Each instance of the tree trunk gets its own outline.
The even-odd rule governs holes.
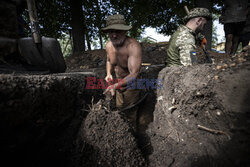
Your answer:
[[[212,20],[210,21],[208,21],[203,31],[203,33],[205,36],[207,40],[207,49],[211,50],[212,33]],[[207,1],[201,0],[195,0],[195,7],[201,7],[209,9],[210,12],[212,12],[212,1],[210,0],[205,0]]]
[[[71,16],[72,20],[71,21],[72,30],[73,46],[73,53],[82,52],[80,51],[85,51],[85,46],[84,29],[84,23],[82,7],[82,1],[80,0],[70,0]]]
[[[93,50],[91,48],[91,44],[88,33],[86,33],[86,38],[87,42],[88,50]]]
[[[99,37],[101,49],[103,49],[103,44],[102,35],[103,34],[99,33]]]
[[[102,36],[103,34],[101,30],[101,22],[100,22],[102,19],[102,14],[98,0],[95,0],[95,3],[97,7],[97,11],[98,15],[97,16],[97,20],[99,20],[98,28],[99,30],[99,36],[100,46],[102,50],[103,48],[103,43]]]

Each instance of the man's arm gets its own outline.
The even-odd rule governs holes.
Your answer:
[[[119,82],[113,85],[112,89],[118,89],[127,85],[127,83],[132,82],[130,81],[136,78],[137,78],[140,72],[141,65],[141,61],[142,53],[140,44],[134,39],[130,39],[132,40],[130,45],[128,47],[128,52],[129,56],[128,57],[128,65],[129,75],[128,75]]]
[[[191,58],[191,54],[194,52],[195,52],[196,47],[195,44],[195,40],[192,38],[188,38],[190,39],[182,40],[178,41],[178,39],[176,42],[179,50],[180,60],[181,64],[185,66],[192,65],[194,63]]]
[[[141,63],[142,53],[140,44],[134,39],[133,38],[133,43],[128,47],[129,51],[128,64],[129,75],[125,77],[121,86],[125,86],[132,80],[138,77],[139,73],[140,73]]]
[[[108,55],[107,54],[106,68],[106,74],[107,74],[105,78],[106,81],[110,80],[108,79],[113,79],[112,76],[112,72],[113,68],[110,62],[110,59]]]
[[[185,66],[192,65],[194,62],[195,61],[191,59],[191,55],[194,51],[195,53],[195,46],[194,46],[190,44],[184,44],[186,45],[181,45],[180,48],[179,52],[180,56],[180,60],[181,64]]]
[[[110,61],[110,53],[109,55],[110,51],[110,44],[109,42],[106,46],[107,59],[106,62],[106,75],[105,79],[108,83],[108,81],[113,79],[112,75],[113,67]]]

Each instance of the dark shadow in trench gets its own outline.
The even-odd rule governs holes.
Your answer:
[[[135,136],[137,138],[137,142],[138,146],[147,162],[148,163],[149,163],[148,156],[153,153],[153,148],[151,145],[150,137],[147,135],[146,131],[148,127],[149,124],[153,122],[154,112],[157,99],[157,90],[155,89],[149,89],[148,91],[148,95],[144,101],[140,104],[138,113],[137,118],[137,132]],[[144,73],[142,73],[142,77],[145,79],[157,79],[158,75],[162,68],[152,68],[154,69],[150,69]]]

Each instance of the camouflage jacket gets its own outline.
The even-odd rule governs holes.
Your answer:
[[[196,58],[193,54],[195,53],[196,47],[195,42],[196,44],[196,37],[195,39],[196,33],[189,28],[184,25],[181,25],[177,30],[171,37],[167,51],[167,66],[180,65],[185,65],[183,66],[192,65],[194,61],[195,63],[195,58]]]

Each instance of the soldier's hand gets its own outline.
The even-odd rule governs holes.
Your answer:
[[[203,47],[207,45],[207,41],[206,38],[203,38],[201,42],[201,48],[205,48]]]

